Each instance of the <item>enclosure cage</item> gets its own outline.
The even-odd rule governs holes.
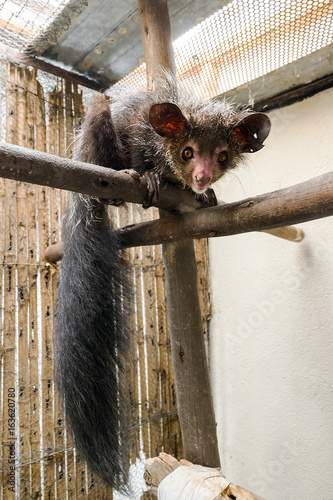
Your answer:
[[[0,499],[118,499],[122,497],[101,483],[78,457],[67,432],[54,381],[54,321],[58,266],[48,263],[44,256],[46,247],[61,240],[61,222],[67,201],[67,193],[59,190],[3,179],[0,184],[0,204],[2,268],[1,285],[1,468]],[[287,89],[289,100],[302,93],[301,86],[305,86],[309,94],[332,85],[333,1],[283,0],[276,2],[260,0],[219,2],[221,8],[213,13],[173,42],[179,86],[203,99],[226,96],[238,103],[263,109],[282,104]],[[100,55],[94,48],[95,60],[88,51],[69,68],[52,58],[51,48],[64,39],[88,6],[84,0],[58,1],[5,0],[0,7],[0,124],[2,141],[62,156],[71,156],[73,140],[82,118],[85,103],[100,86],[98,71],[93,71]],[[133,500],[144,498],[143,468],[144,460],[165,451],[179,458],[183,455],[170,350],[164,269],[159,246],[129,249],[135,300],[135,313],[133,319],[133,359],[127,364],[131,398],[130,427],[130,458],[132,477]],[[210,309],[207,242],[201,239],[196,245],[199,287],[205,336],[208,340]],[[106,93],[116,100],[118,93],[146,87],[145,62],[110,85]],[[158,217],[157,210],[129,205],[112,209],[119,227]],[[136,4],[123,22],[132,22],[138,12]],[[275,95],[281,96],[277,101],[270,100]],[[42,57],[48,50],[51,58]]]

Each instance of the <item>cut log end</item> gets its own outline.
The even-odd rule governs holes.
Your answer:
[[[187,498],[193,488],[193,500],[206,499],[217,500],[222,499],[231,500],[265,500],[230,482],[224,477],[219,469],[197,466],[186,460],[177,461],[174,457],[162,452],[158,457],[152,458],[147,460],[145,466],[145,477],[148,494],[155,496],[157,499],[157,491],[160,486],[159,495],[164,500],[180,500],[182,496],[177,497],[177,490],[181,496],[183,491],[186,486]],[[202,488],[198,494],[198,484],[209,484],[207,491],[207,496],[204,496],[205,492]],[[197,479],[200,474],[200,480]]]

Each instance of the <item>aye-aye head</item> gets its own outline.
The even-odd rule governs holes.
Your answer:
[[[172,103],[153,104],[150,109],[149,118],[150,123],[156,133],[163,138],[163,146],[167,151],[167,157],[171,170],[171,175],[165,176],[181,182],[184,186],[189,187],[198,194],[204,193],[211,185],[222,177],[226,171],[238,165],[244,153],[252,153],[261,149],[270,129],[270,120],[265,114],[258,113],[230,111],[230,108],[224,110],[217,104],[210,107],[194,110],[184,108],[184,114],[177,105]]]

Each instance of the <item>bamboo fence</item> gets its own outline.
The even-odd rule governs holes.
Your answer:
[[[54,382],[54,320],[58,268],[46,262],[44,256],[45,248],[61,240],[61,223],[67,199],[66,193],[59,190],[1,178],[0,187],[0,203],[2,270],[0,287],[1,337],[0,357],[1,363],[1,460],[0,500],[25,499],[112,499],[112,492],[94,477],[77,455],[65,426]],[[130,457],[132,466],[163,451],[181,458],[182,449],[170,348],[164,270],[160,246],[127,249],[132,266],[135,307],[133,322],[133,357],[128,364],[128,378],[131,398]],[[62,156],[70,156],[73,137],[82,115],[84,89],[63,79],[47,76],[38,70],[9,63],[0,62],[0,113],[1,139],[10,143]],[[205,240],[197,241],[198,276],[205,336],[210,313],[207,267],[207,244]],[[138,206],[129,204],[124,207],[112,208],[119,227],[135,222],[142,222],[158,217],[157,209],[144,210]],[[142,491],[139,481],[132,489],[138,499]]]

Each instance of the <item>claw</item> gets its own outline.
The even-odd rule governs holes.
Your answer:
[[[202,208],[206,208],[210,207],[217,206],[218,203],[217,200],[214,190],[212,188],[208,188],[204,194],[200,195],[199,194],[199,198],[202,202]]]
[[[143,208],[148,208],[157,204],[159,200],[160,176],[155,172],[150,170],[143,173],[147,183],[147,194],[146,198],[143,203]]]

